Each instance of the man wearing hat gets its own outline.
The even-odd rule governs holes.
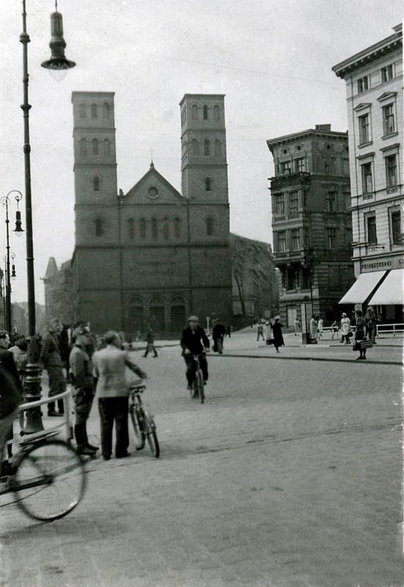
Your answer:
[[[182,348],[182,357],[183,355],[187,367],[186,376],[188,389],[192,388],[193,380],[195,376],[195,362],[192,355],[199,355],[199,362],[202,372],[205,385],[208,379],[208,367],[205,352],[209,350],[210,346],[210,343],[203,328],[199,324],[199,318],[193,315],[188,318],[189,326],[183,330],[180,344]]]
[[[61,330],[60,322],[56,319],[49,324],[47,329],[48,331],[44,338],[40,356],[40,360],[43,364],[48,374],[49,380],[49,387],[48,398],[53,397],[66,391],[66,380],[63,371],[63,362],[60,353],[58,341],[58,335]],[[63,398],[58,401],[58,413],[55,408],[55,402],[48,402],[48,416],[59,416],[64,414]]]
[[[70,375],[74,388],[73,396],[76,416],[75,420],[74,433],[77,445],[77,449],[80,454],[94,456],[98,448],[89,444],[87,433],[87,421],[89,417],[94,397],[95,389],[91,360],[87,350],[92,345],[92,340],[91,335],[88,330],[81,326],[73,330],[72,337],[74,341],[74,345],[70,353],[69,359]]]

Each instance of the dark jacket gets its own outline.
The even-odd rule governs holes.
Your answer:
[[[216,323],[213,328],[212,331],[212,336],[213,338],[217,338],[224,337],[226,330],[224,325],[220,323]]]
[[[63,363],[61,357],[57,338],[53,334],[49,332],[44,339],[43,342],[40,359],[43,364],[44,364],[45,368],[54,366],[58,366],[63,367]]]
[[[14,411],[22,400],[22,392],[23,392],[21,383],[12,352],[5,350],[0,350],[0,418],[3,418]]]
[[[204,352],[205,348],[210,348],[210,343],[203,328],[199,326],[197,326],[193,333],[191,327],[187,327],[187,328],[183,330],[181,339],[180,344],[183,350],[181,355],[184,355],[184,351],[187,349],[193,354],[200,354]]]
[[[77,389],[94,389],[94,382],[92,365],[88,353],[78,345],[74,345],[70,353],[69,360],[70,371],[73,384]]]

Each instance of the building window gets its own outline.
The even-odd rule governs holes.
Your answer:
[[[366,115],[361,116],[358,118],[359,128],[359,143],[361,144],[368,143],[370,140],[370,134],[369,129],[370,131],[369,122],[369,114],[364,114]]]
[[[181,219],[177,217],[174,220],[174,236],[177,238],[179,238],[181,234]]]
[[[102,108],[103,116],[104,119],[108,119],[110,115],[110,107],[108,103],[104,103]]]
[[[394,105],[390,104],[382,107],[383,128],[383,132],[384,136],[391,134],[395,132],[395,126]]]
[[[216,140],[215,143],[214,148],[215,146],[215,155],[216,157],[220,157],[222,154],[222,144],[220,140]]]
[[[211,179],[210,177],[206,177],[205,180],[205,190],[207,191],[211,191]]]
[[[104,139],[104,155],[110,155],[111,149],[111,143],[109,139]]]
[[[300,250],[301,248],[300,229],[292,229],[291,232],[291,246],[293,251]]]
[[[393,64],[390,64],[382,68],[381,69],[381,76],[382,82],[386,82],[394,78]]]
[[[358,93],[361,93],[369,89],[369,76],[365,76],[363,77],[358,79],[357,82],[357,87]]]
[[[100,191],[101,181],[98,175],[93,178],[93,190],[96,191]]]
[[[95,228],[95,236],[97,236],[98,237],[103,235],[104,233],[104,223],[103,219],[99,218],[98,218],[94,220]]]
[[[215,231],[215,225],[214,218],[210,217],[209,216],[206,220],[206,234],[209,236],[213,235]]]
[[[140,220],[139,227],[140,237],[143,239],[147,238],[146,237],[146,222],[145,218],[141,218]]]
[[[364,194],[368,194],[373,192],[373,186],[372,167],[372,163],[369,162],[362,165],[361,165],[362,187],[362,193]]]
[[[328,192],[327,197],[327,211],[330,212],[336,212],[337,210],[337,192],[333,191],[334,192]]]
[[[98,139],[93,139],[92,142],[92,151],[94,155],[98,155],[99,153],[99,144]]]
[[[275,194],[274,209],[274,213],[279,214],[284,214],[285,212],[285,203],[284,194],[277,194],[276,196]]]
[[[280,165],[280,170],[281,174],[287,174],[291,173],[291,162],[289,161],[285,161],[287,162],[281,162]]]
[[[277,251],[280,252],[286,252],[286,231],[280,231],[276,233],[277,235]]]
[[[128,237],[130,240],[134,240],[135,236],[135,223],[133,218],[129,218],[131,219],[128,219]]]
[[[153,240],[157,240],[158,236],[158,223],[157,218],[153,217],[151,221],[151,232],[152,238]]]
[[[367,216],[366,220],[367,228],[367,240],[368,244],[377,244],[376,218],[375,214]]]
[[[87,140],[84,138],[83,137],[80,141],[80,154],[83,156],[87,156]]]
[[[206,120],[208,119],[208,107],[209,106],[205,105],[203,107],[203,119]]]
[[[198,109],[197,105],[193,104],[191,110],[191,116],[192,120],[198,120]]]
[[[210,154],[210,141],[207,139],[205,139],[204,142],[204,154],[205,156],[209,156]]]
[[[305,158],[298,158],[294,160],[295,171],[298,172],[304,172],[305,170]]]
[[[334,227],[327,227],[327,247],[330,251],[331,250],[335,248],[336,240],[337,229]]]
[[[162,229],[162,234],[164,239],[167,240],[169,239],[169,225],[168,218],[166,217],[163,218]]]
[[[86,105],[84,104],[80,104],[79,109],[79,114],[80,118],[86,118]]]
[[[291,192],[289,195],[289,216],[292,217],[296,217],[298,214],[298,192]]]
[[[197,139],[193,139],[192,142],[192,152],[193,156],[199,156],[199,143]]]
[[[91,107],[91,116],[93,119],[97,118],[97,106],[96,104],[92,104]]]
[[[219,120],[220,118],[220,107],[217,105],[215,105],[213,109],[214,116],[214,120]]]
[[[391,232],[392,244],[402,244],[401,229],[401,214],[400,210],[396,210],[391,212],[390,218],[391,226]]]
[[[386,180],[386,187],[389,188],[397,186],[397,155],[396,154],[385,157]]]

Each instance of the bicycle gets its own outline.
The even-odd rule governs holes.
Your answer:
[[[142,396],[143,393],[146,389],[146,385],[141,381],[134,384],[129,388],[130,394],[129,412],[133,427],[135,436],[138,443],[135,449],[139,451],[145,449],[146,441],[153,456],[157,458],[160,456],[160,448],[158,438],[157,439],[156,426],[153,416],[149,414],[143,403]]]
[[[193,357],[195,364],[194,378],[193,379],[190,391],[191,398],[199,398],[201,403],[203,404],[205,399],[204,388],[204,379],[202,371],[200,366],[199,355],[195,354]]]
[[[86,477],[83,459],[68,441],[54,438],[59,431],[50,430],[31,434],[19,441],[19,451],[13,458],[10,473],[3,478],[5,485],[0,488],[0,496],[13,492],[15,500],[6,504],[15,503],[26,515],[35,520],[49,522],[62,518],[71,512],[82,500],[86,487]],[[20,411],[31,409],[56,399],[52,398],[20,405]],[[56,398],[67,397],[68,391],[61,394]]]

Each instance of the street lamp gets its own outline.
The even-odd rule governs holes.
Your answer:
[[[28,100],[29,75],[28,70],[28,45],[30,38],[27,32],[26,19],[26,0],[22,0],[22,20],[23,30],[20,36],[20,41],[23,46],[23,103],[21,107],[23,111],[24,129],[24,145],[25,195],[26,225],[27,282],[28,298],[28,333],[31,338],[28,353],[28,363],[26,367],[25,392],[27,402],[40,399],[41,391],[40,384],[41,380],[40,373],[38,346],[35,336],[36,332],[36,319],[35,296],[33,239],[32,214],[31,169],[30,156],[31,152],[29,122],[29,111],[31,107]],[[64,51],[66,44],[63,38],[63,27],[62,16],[57,10],[57,1],[55,1],[55,12],[51,14],[51,38],[50,47],[52,52],[51,59],[42,63],[43,67],[52,70],[64,70],[74,67],[75,63],[67,60],[64,55]],[[41,409],[28,410],[25,433],[36,432],[43,429],[41,418]]]
[[[21,216],[18,207],[19,203],[23,196],[19,190],[11,190],[7,195],[2,197],[0,200],[5,209],[5,213],[6,217],[5,221],[6,227],[6,257],[5,261],[6,267],[5,304],[5,328],[11,335],[12,325],[11,298],[11,287],[10,256],[10,246],[9,223],[9,213],[10,195],[14,193],[16,194],[14,197],[17,203],[16,224],[15,232],[19,233],[23,232],[21,224]]]

